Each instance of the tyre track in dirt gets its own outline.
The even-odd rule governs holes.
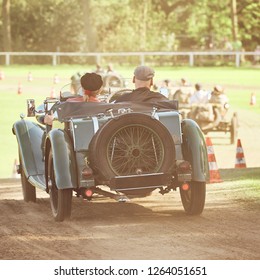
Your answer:
[[[77,198],[73,197],[72,214],[71,219],[62,223],[54,222],[51,213],[49,200],[43,192],[37,192],[37,203],[25,203],[22,199],[22,194],[19,180],[10,180],[8,186],[0,181],[0,206],[1,216],[0,241],[1,259],[140,259],[260,259],[260,253],[256,244],[260,242],[259,231],[259,212],[260,208],[259,201],[245,199],[245,189],[235,186],[231,189],[225,187],[225,183],[208,185],[206,204],[203,214],[197,217],[187,216],[182,209],[179,192],[172,192],[164,196],[156,193],[149,197],[134,200],[129,203],[119,203],[109,199],[98,198],[96,202],[87,202]]]

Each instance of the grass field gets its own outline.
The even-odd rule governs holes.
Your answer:
[[[238,193],[242,188],[244,193],[242,199],[240,195],[237,199],[241,202],[247,202],[249,201],[253,203],[254,207],[257,207],[260,211],[260,168],[248,168],[244,169],[220,169],[220,176],[224,182],[216,185],[229,190],[233,190]],[[212,185],[209,185],[209,189],[210,187]],[[234,197],[236,195],[234,192]]]
[[[19,119],[19,115],[26,112],[26,99],[33,97],[38,105],[42,103],[46,96],[49,96],[53,90],[58,95],[60,88],[64,85],[70,82],[70,77],[77,72],[83,73],[92,70],[96,67],[92,66],[64,65],[55,67],[51,66],[13,66],[0,66],[0,71],[3,71],[5,78],[0,81],[0,100],[1,110],[0,133],[0,147],[1,151],[0,158],[0,178],[7,178],[12,176],[12,171],[15,159],[17,159],[17,144],[15,136],[12,133],[12,124]],[[232,107],[236,110],[239,109],[254,111],[259,118],[260,112],[260,73],[259,69],[239,68],[197,68],[185,67],[181,68],[167,67],[159,67],[155,69],[156,73],[155,80],[170,79],[174,81],[180,80],[183,77],[187,77],[192,84],[199,82],[203,84],[206,89],[210,90],[216,83],[224,86]],[[131,81],[133,73],[134,67],[122,67],[114,65],[115,70],[129,81],[129,87],[133,87]],[[254,107],[249,105],[251,93],[256,93],[257,103]],[[30,83],[27,79],[29,71],[32,73],[33,79]],[[56,74],[59,78],[59,82],[54,84],[54,77]],[[18,95],[17,93],[19,84],[21,85],[22,93]]]

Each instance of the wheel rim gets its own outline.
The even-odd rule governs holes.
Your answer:
[[[130,125],[122,128],[116,131],[108,143],[107,150],[107,159],[110,167],[116,175],[130,175],[146,173],[158,172],[162,166],[164,155],[164,147],[162,142],[159,136],[154,131],[149,128],[145,126],[139,125]]]

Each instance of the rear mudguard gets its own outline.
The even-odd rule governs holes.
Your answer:
[[[182,148],[184,159],[189,161],[192,166],[192,181],[205,182],[208,180],[209,174],[208,160],[207,149],[203,133],[196,122],[190,119],[185,119],[182,123],[183,137],[183,141]]]
[[[44,165],[42,147],[42,143],[44,131],[43,127],[33,122],[26,120],[22,119],[14,123],[12,131],[16,136],[18,144],[20,163],[23,167],[25,175],[30,183],[36,187],[40,188],[45,189],[44,169]]]
[[[55,176],[56,184],[58,189],[64,189],[77,188],[77,168],[75,156],[72,143],[69,137],[63,130],[57,129],[53,129],[46,135],[45,148],[45,170],[46,170],[45,174],[46,182],[48,182],[48,161],[50,150],[52,150],[54,171],[55,171]]]

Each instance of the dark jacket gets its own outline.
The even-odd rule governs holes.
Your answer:
[[[165,96],[157,92],[149,91],[151,90],[145,87],[143,87],[133,90],[132,92],[124,94],[119,97],[115,100],[116,103],[121,102],[129,101],[142,102],[149,102],[166,101],[168,100]]]

